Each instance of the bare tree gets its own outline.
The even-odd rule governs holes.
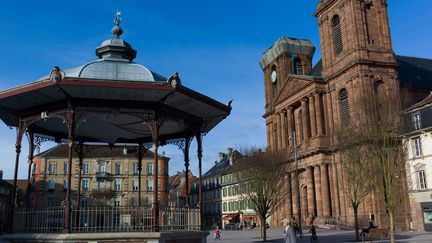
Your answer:
[[[264,152],[253,150],[249,153],[246,153],[246,157],[242,159],[239,163],[243,163],[244,169],[242,172],[242,182],[247,184],[246,197],[250,200],[252,209],[256,212],[260,220],[261,228],[261,236],[264,242],[266,239],[266,221],[284,202],[289,187],[285,184],[290,182],[284,181],[288,168],[287,162],[288,160],[286,153],[278,152]]]
[[[342,187],[345,194],[350,201],[352,207],[354,212],[354,223],[356,240],[359,241],[359,234],[358,211],[359,206],[366,196],[374,189],[370,179],[370,161],[368,156],[363,156],[368,153],[367,146],[363,143],[368,142],[359,135],[359,129],[350,127],[346,129],[341,129],[337,134],[337,145],[341,158],[341,162],[345,178],[345,183]]]
[[[352,147],[350,150],[358,154],[354,159],[362,164],[360,168],[364,170],[364,175],[370,182],[385,206],[389,217],[390,229],[390,240],[394,243],[394,234],[395,228],[394,215],[397,204],[400,197],[401,187],[405,177],[405,147],[400,137],[402,130],[402,122],[400,110],[401,99],[398,90],[389,88],[380,93],[375,90],[365,88],[357,97],[354,108],[356,111],[349,128],[356,135],[345,139],[345,141],[354,141],[353,145],[357,144],[358,148]]]

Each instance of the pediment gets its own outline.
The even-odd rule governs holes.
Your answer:
[[[414,165],[415,172],[416,171],[425,170],[425,164],[423,163],[418,163]]]
[[[308,79],[295,76],[289,76],[284,84],[284,85],[278,93],[277,97],[275,100],[275,104],[276,104],[286,99],[296,93],[300,90],[304,89],[306,86],[313,82],[313,80]]]

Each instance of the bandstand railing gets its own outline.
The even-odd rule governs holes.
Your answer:
[[[154,210],[149,207],[87,207],[79,209],[74,209],[71,214],[70,231],[74,233],[81,232],[150,232],[154,229],[159,228],[160,231],[180,230],[200,230],[200,209],[187,207],[181,208],[159,206],[159,223],[158,227],[153,226]],[[14,219],[13,232],[52,233],[58,233],[63,232],[64,220],[64,209],[60,207],[52,207],[54,208],[34,209],[17,209],[14,214]]]

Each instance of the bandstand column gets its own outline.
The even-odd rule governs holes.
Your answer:
[[[28,160],[28,166],[27,185],[26,200],[27,208],[29,208],[30,203],[29,198],[31,186],[31,168],[33,163],[34,149],[34,133],[32,132],[28,132],[29,147]]]
[[[314,97],[315,105],[316,117],[317,125],[316,123],[317,129],[317,135],[322,137],[324,128],[323,125],[322,113],[321,104],[321,98],[320,93],[315,93]]]
[[[317,134],[316,112],[315,108],[314,99],[313,95],[312,95],[308,97],[309,103],[309,109],[311,133],[311,137],[315,137]]]
[[[78,194],[77,201],[78,209],[80,209],[81,205],[81,191],[82,175],[83,157],[83,141],[79,141],[78,155],[79,163],[79,167],[78,184]],[[79,222],[78,219],[77,222]],[[78,215],[79,217],[79,214]]]
[[[141,179],[142,171],[142,167],[143,149],[143,144],[141,143],[139,143],[138,148],[138,189],[138,205],[140,208],[141,204],[141,193],[142,189],[141,185],[142,185]],[[157,177],[157,173],[155,176]]]
[[[185,174],[185,188],[186,186],[185,195],[185,206],[188,207],[189,205],[189,176],[188,178],[189,172],[189,151],[190,143],[192,139],[191,137],[186,137],[185,140],[184,155]]]
[[[12,232],[14,220],[14,212],[16,205],[17,182],[18,169],[19,163],[19,157],[21,152],[21,148],[22,138],[24,131],[23,122],[20,118],[19,125],[17,131],[17,135],[15,147],[16,151],[15,165],[14,176],[13,186],[12,195],[12,199],[11,218],[10,216],[11,222],[11,229],[10,229]]]
[[[71,214],[71,190],[72,168],[72,157],[74,141],[74,131],[75,127],[74,120],[73,108],[70,106],[68,111],[67,113],[68,135],[68,183],[67,188],[66,203],[64,209],[65,213],[64,216],[64,223],[63,232],[66,233],[70,233],[71,228],[70,226],[71,220],[70,222]]]
[[[156,121],[154,121],[152,125],[153,149],[154,147],[154,179],[153,204],[153,231],[155,232],[159,232],[159,211],[158,192],[158,174],[159,176],[158,167],[158,156],[159,136],[159,132],[160,124]]]
[[[201,133],[199,132],[200,133],[196,135],[197,143],[197,153],[199,169],[199,202],[200,220],[200,230],[203,230],[203,211],[202,184],[202,142]]]

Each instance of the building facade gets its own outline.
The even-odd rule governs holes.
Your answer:
[[[189,184],[186,187],[186,172],[184,171],[182,172],[178,172],[174,175],[169,177],[169,194],[168,198],[169,206],[174,207],[182,207],[186,206],[187,202],[186,197],[190,194],[191,188],[192,183],[191,182],[196,180],[196,179],[195,175],[194,177],[191,171],[189,171],[187,175]]]
[[[81,175],[81,185],[78,184],[79,166],[79,162],[77,153],[73,153],[72,180],[71,188],[72,192],[72,200],[78,201],[78,187],[81,186],[81,207],[92,206],[138,206],[139,202],[139,191],[141,190],[141,206],[151,206],[153,199],[153,180],[154,176],[153,153],[149,151],[145,151],[142,162],[141,178],[139,178],[139,170],[137,154],[138,147],[127,147],[117,146],[111,147],[95,145],[84,145],[84,156]],[[68,161],[67,153],[68,149],[66,143],[52,148],[35,156],[32,177],[33,192],[31,194],[31,203],[35,208],[54,207],[58,207],[65,198],[67,189]],[[158,178],[159,192],[159,196],[162,206],[168,204],[168,164],[169,158],[159,155],[159,173]],[[140,187],[139,179],[141,182],[141,188]]]
[[[410,206],[412,218],[412,224],[411,229],[419,231],[432,231],[432,147],[432,96],[430,95],[426,99],[409,108],[404,114],[405,125],[406,132],[403,136],[405,141],[407,152],[407,185],[409,192]]]
[[[312,60],[316,47],[308,40],[283,37],[264,53],[259,63],[264,73],[265,99],[265,115],[268,146],[270,150],[282,150],[293,151],[293,138],[295,134],[299,155],[300,191],[293,190],[287,197],[286,202],[272,218],[272,224],[277,225],[285,218],[298,215],[300,210],[304,221],[311,215],[317,216],[317,222],[332,220],[337,223],[353,226],[353,211],[342,189],[344,183],[339,155],[335,149],[334,134],[338,129],[348,126],[353,119],[357,119],[361,112],[352,107],[364,91],[373,94],[375,100],[389,93],[398,94],[403,90],[415,94],[414,98],[423,99],[432,87],[425,81],[431,81],[431,71],[417,63],[431,63],[432,60],[399,56],[395,55],[392,48],[387,9],[387,1],[378,0],[358,1],[336,0],[324,0],[319,2],[315,15],[318,21],[322,59],[313,67]],[[388,227],[388,219],[385,208],[379,201],[377,195],[369,194],[359,208],[360,224],[366,224],[371,218],[379,227]],[[396,216],[396,229],[409,229],[410,214],[407,208],[408,200],[401,200]],[[295,184],[294,171],[287,175],[287,180]],[[297,197],[300,197],[300,205],[297,205]]]
[[[249,226],[255,226],[260,223],[257,216],[256,212],[252,209],[251,204],[252,204],[247,194],[247,185],[244,180],[243,172],[248,168],[246,162],[243,160],[239,160],[225,172],[222,175],[222,224],[224,229],[242,229]]]
[[[218,159],[210,169],[203,174],[202,182],[203,204],[203,223],[205,228],[212,229],[216,228],[216,226],[223,227],[224,223],[223,222],[224,211],[222,206],[223,202],[222,190],[223,186],[222,178],[224,173],[230,169],[242,155],[238,151],[228,147],[227,153],[219,152]],[[192,184],[190,199],[191,206],[198,204],[199,186],[199,181],[195,180]]]

